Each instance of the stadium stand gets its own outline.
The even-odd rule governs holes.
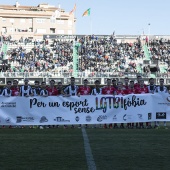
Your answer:
[[[46,78],[54,77],[61,78],[73,76],[73,42],[75,41],[81,44],[78,48],[79,61],[78,72],[79,70],[78,77],[87,77],[91,78],[104,77],[114,77],[118,78],[126,76],[132,77],[136,77],[136,74],[142,74],[143,76],[148,78],[151,77],[155,78],[160,77],[169,77],[169,67],[170,61],[169,57],[170,49],[170,41],[161,39],[159,40],[150,40],[149,44],[142,43],[140,39],[138,39],[133,43],[118,43],[115,37],[111,35],[106,38],[99,38],[94,35],[92,36],[82,36],[81,38],[69,39],[55,39],[33,40],[26,38],[21,37],[21,40],[12,40],[9,38],[3,38],[3,44],[1,44],[1,57],[3,60],[1,67],[1,77],[16,77],[21,75],[31,77],[41,77]]]

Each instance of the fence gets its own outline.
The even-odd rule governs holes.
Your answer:
[[[65,85],[69,84],[70,82],[70,77],[71,77],[75,74],[68,72],[62,72],[62,71],[58,73],[54,72],[1,72],[0,75],[0,85],[5,85],[8,80],[12,81],[16,78],[19,82],[19,84],[23,84],[24,82],[24,78],[29,78],[30,82],[30,84],[34,84],[34,81],[37,80],[41,82],[42,81],[46,81],[47,83],[48,84],[51,79],[53,79],[57,82],[61,82],[60,81]],[[79,85],[83,84],[83,80],[86,79],[88,79],[90,85],[93,85],[95,80],[100,80],[101,84],[102,85],[104,85],[106,83],[106,79],[108,78],[112,79],[116,79],[119,81],[124,81],[124,78],[127,77],[131,80],[137,81],[136,80],[136,73],[118,72],[78,72],[76,79],[76,84]],[[170,75],[162,73],[163,74],[158,73],[160,74],[155,74],[155,84],[159,84],[159,80],[160,78],[164,78],[165,79],[165,83],[166,85],[170,85]],[[148,83],[148,79],[152,76],[149,74],[140,74],[142,75],[145,82],[146,83]]]

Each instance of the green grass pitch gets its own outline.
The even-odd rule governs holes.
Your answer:
[[[87,170],[88,168],[86,160],[83,137],[81,129],[64,129],[61,127],[56,129],[15,129],[0,129],[0,169],[4,170],[8,169],[15,170],[13,169],[21,170],[33,169],[49,170],[53,169],[60,170]],[[168,170],[170,166],[170,129],[120,129],[102,129],[98,128],[94,129],[90,128],[86,129],[97,170],[113,170],[111,169],[120,170],[158,170]]]

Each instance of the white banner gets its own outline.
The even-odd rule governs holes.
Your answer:
[[[170,121],[170,94],[142,94],[136,95],[118,96],[105,95],[93,96],[85,96],[77,97],[79,96],[69,97],[56,96],[42,97],[0,97],[0,125],[53,125],[76,124],[92,124],[115,123],[145,122],[160,121]]]

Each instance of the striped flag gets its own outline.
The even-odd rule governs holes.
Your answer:
[[[90,11],[92,10],[90,8],[88,9],[84,12],[82,16],[90,16]]]
[[[73,9],[70,11],[69,15],[73,14],[76,9],[76,4],[75,4]]]

